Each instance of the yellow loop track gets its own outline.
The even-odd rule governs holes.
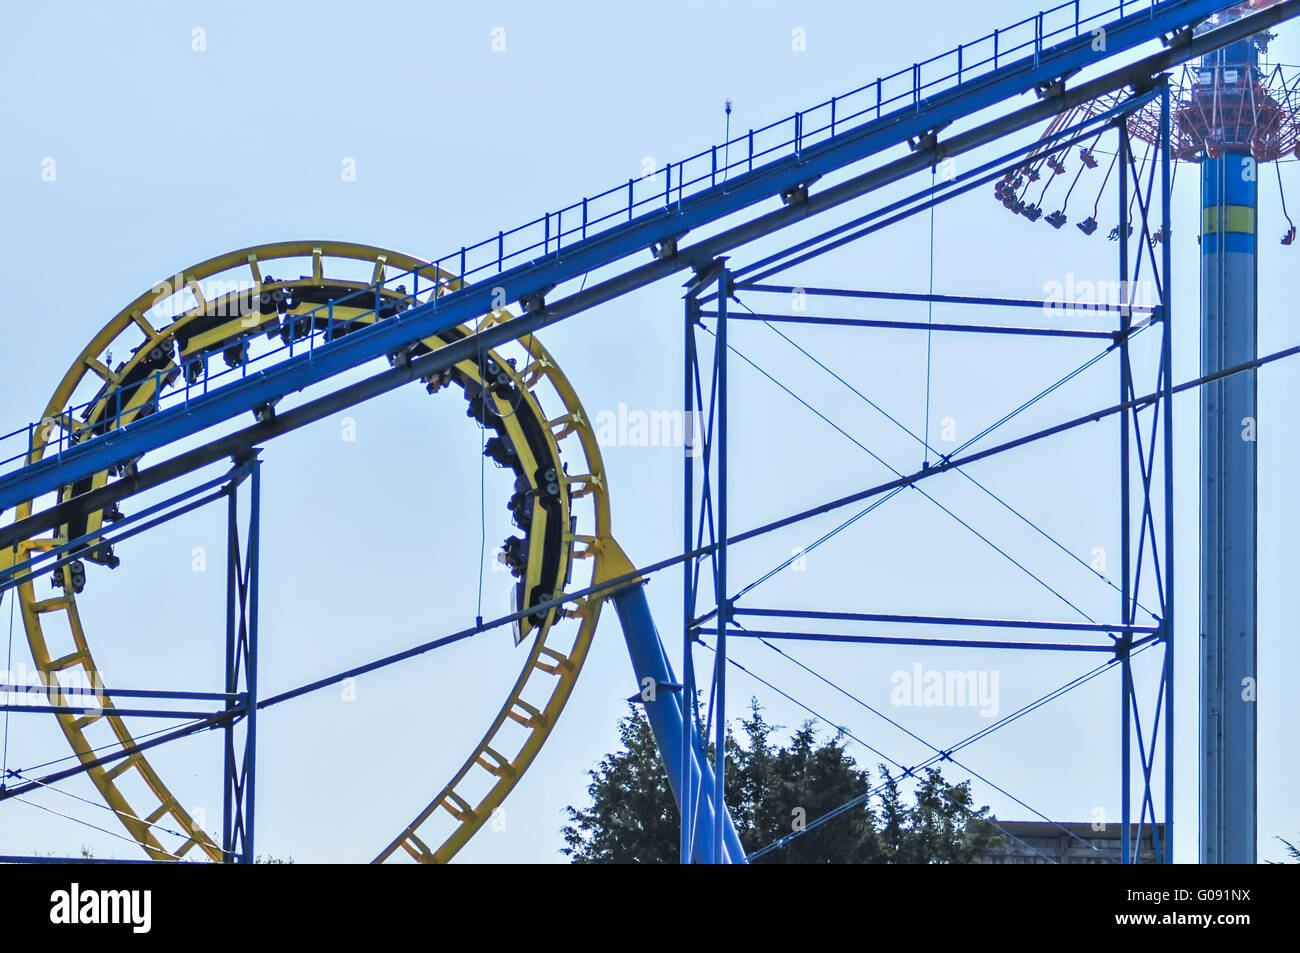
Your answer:
[[[417,258],[376,247],[349,243],[305,241],[259,245],[215,257],[183,271],[135,300],[109,321],[78,356],[49,400],[33,438],[31,462],[41,458],[56,426],[78,439],[89,439],[151,411],[155,380],[165,389],[184,374],[224,355],[235,364],[260,335],[294,337],[321,295],[379,285],[379,302],[391,312],[410,306],[413,281],[394,289],[390,275],[419,269],[418,302],[460,287],[458,279]],[[633,570],[612,537],[605,474],[595,434],[574,390],[549,353],[530,334],[516,341],[525,357],[511,363],[492,350],[428,385],[431,392],[452,381],[482,398],[481,411],[511,448],[517,488],[530,502],[524,522],[526,557],[513,561],[523,607],[557,595],[581,565],[578,589]],[[494,813],[539,752],[569,698],[594,636],[604,595],[521,621],[517,636],[531,639],[520,675],[481,740],[448,783],[376,857],[377,862],[408,855],[420,862],[447,862]],[[213,861],[223,860],[221,849],[180,804],[142,752],[87,768],[87,775],[130,834],[152,859],[184,859],[195,849]],[[42,597],[31,578],[17,588],[28,643],[53,705],[77,704],[58,689],[75,673],[83,684],[100,684],[79,610],[70,566],[59,569],[63,586]],[[107,696],[100,712],[85,715],[55,714],[74,753],[85,765],[135,746],[135,739]],[[94,513],[82,525],[25,541],[4,559],[16,561],[102,527],[103,513]],[[356,301],[334,304],[329,312],[339,328],[354,328],[386,317],[373,304]],[[55,616],[64,616],[72,636],[73,651],[54,658],[45,625]],[[130,803],[121,784],[131,771],[138,773],[148,792],[148,803]],[[467,326],[420,342],[419,353],[434,350],[475,329]],[[66,410],[96,383],[100,387],[80,421]],[[99,473],[87,484],[62,489],[60,499],[109,482],[115,474]],[[295,265],[310,274],[274,281],[270,272]],[[99,357],[112,349],[132,355],[113,369]],[[273,296],[289,303],[268,315],[255,306]],[[480,325],[509,322],[512,314],[501,309],[485,316]],[[91,739],[87,732],[102,721],[112,730],[109,739]],[[105,553],[92,542],[86,558],[105,562]],[[14,520],[31,515],[31,501],[18,506]],[[90,576],[85,585],[103,584],[104,572]],[[483,382],[485,367],[497,382]],[[166,323],[149,315],[172,314]]]

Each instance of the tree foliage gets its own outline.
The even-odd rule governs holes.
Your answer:
[[[974,807],[968,783],[948,784],[934,768],[913,779],[910,804],[900,777],[881,766],[877,790],[862,804],[800,834],[756,862],[795,863],[969,863],[1001,841],[987,807]],[[775,742],[777,728],[764,719],[756,701],[740,724],[743,743],[727,731],[727,803],[746,851],[752,852],[778,840],[872,790],[871,776],[846,753],[842,736],[820,743],[812,723],[804,723],[783,746]],[[619,722],[620,750],[605,756],[590,773],[590,807],[567,809],[563,852],[576,863],[675,863],[679,861],[679,815],[649,723],[640,707]]]
[[[1285,852],[1290,859],[1279,863],[1300,863],[1300,848],[1296,844],[1277,835],[1276,839],[1280,841],[1284,846]]]

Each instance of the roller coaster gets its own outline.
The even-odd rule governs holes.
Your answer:
[[[602,609],[609,600],[621,622],[634,672],[634,698],[645,707],[681,809],[684,862],[746,863],[747,853],[723,804],[725,766],[708,753],[691,650],[704,635],[714,639],[715,752],[723,751],[726,643],[745,611],[727,586],[727,547],[836,509],[877,500],[963,466],[1107,416],[1123,420],[1125,454],[1137,439],[1142,507],[1136,553],[1131,552],[1125,457],[1123,620],[1081,625],[1022,622],[1021,627],[1106,634],[1109,641],[1084,646],[1037,646],[1111,652],[1124,672],[1123,829],[1125,862],[1137,858],[1130,840],[1129,655],[1154,647],[1166,653],[1159,696],[1167,714],[1141,749],[1141,824],[1164,820],[1159,859],[1172,862],[1173,775],[1171,416],[1173,394],[1250,373],[1291,351],[1210,369],[1196,382],[1171,379],[1168,233],[1174,133],[1169,72],[1300,14],[1300,1],[1128,0],[1094,5],[1074,0],[756,130],[440,257],[321,239],[248,246],[176,272],[120,309],[77,354],[41,411],[0,438],[0,593],[16,599],[43,691],[42,704],[15,703],[7,711],[42,712],[55,718],[76,757],[75,766],[41,776],[8,778],[0,803],[83,773],[150,861],[252,862],[254,851],[257,712],[494,627],[512,625],[524,664],[496,717],[453,776],[385,846],[376,845],[375,861],[447,862],[490,818],[535,759],[558,721],[587,657]],[[998,183],[1000,199],[1020,170],[1113,132],[1125,157],[1130,128],[1147,128],[1155,152],[1146,186],[1121,168],[1120,274],[1146,262],[1163,287],[1161,301],[1143,309],[1097,307],[1120,322],[1114,329],[1012,328],[958,324],[949,330],[1097,338],[1125,362],[1121,403],[994,448],[940,456],[913,472],[737,534],[727,526],[727,321],[774,317],[733,312],[738,292],[789,294],[770,276],[976,188]],[[505,540],[498,557],[515,579],[512,612],[409,650],[271,697],[258,693],[259,446],[277,437],[404,385],[420,384],[442,401],[458,390],[467,402],[467,417],[485,429],[484,455],[514,476],[506,504],[517,534]],[[687,456],[682,552],[650,565],[638,564],[615,541],[608,480],[595,427],[556,358],[542,346],[536,333],[549,326],[654,282],[685,275],[687,408],[708,412],[707,444]],[[77,598],[121,562],[114,545],[195,508],[225,499],[229,510],[224,692],[162,692],[102,685]],[[220,837],[213,837],[184,809],[147,753],[164,742],[216,728],[225,735],[224,806]],[[782,250],[738,266],[733,253],[1048,122],[1041,138]],[[678,676],[651,618],[643,584],[652,574],[679,567],[684,572],[683,668]],[[1149,626],[1136,618],[1144,547],[1165,552],[1158,607]],[[1128,363],[1130,340],[1158,337],[1159,376],[1150,392],[1138,392]],[[128,516],[119,504],[149,490],[186,482],[185,488]],[[185,726],[143,738],[129,726],[142,718],[186,716]],[[709,320],[715,347],[712,368],[704,367],[694,340]],[[890,293],[805,289],[810,296],[890,298]],[[1165,503],[1160,506],[1151,471],[1159,457],[1164,469]],[[965,299],[991,308],[1042,304],[1011,299]],[[1007,620],[894,619],[1007,627]],[[1140,410],[1163,414],[1143,443]],[[127,797],[125,781],[143,781],[147,802]],[[72,632],[65,652],[47,634],[53,626]],[[815,619],[819,613],[763,612],[767,617]],[[885,618],[862,613],[819,615],[859,621]],[[193,703],[198,711],[136,706]],[[239,523],[241,494],[248,500],[246,528]],[[205,468],[227,464],[217,477],[199,478]],[[1165,775],[1158,813],[1159,757]],[[1127,220],[1135,196],[1141,220]]]

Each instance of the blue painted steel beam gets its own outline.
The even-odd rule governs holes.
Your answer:
[[[697,820],[693,838],[693,860],[697,863],[712,863],[715,838],[721,836],[724,863],[745,863],[745,854],[730,815],[724,808],[720,833],[715,826],[714,774],[706,758],[698,727],[687,711],[682,691],[673,689],[677,685],[673,671],[653,622],[642,584],[635,584],[616,593],[613,597],[638,683],[638,694],[642,699],[665,766],[667,776],[682,815],[688,816],[693,812]],[[681,780],[685,772],[690,778],[689,791],[695,795],[695,806],[685,800]],[[647,678],[654,689],[648,698],[642,688]],[[683,736],[689,736],[690,742],[683,747]]]
[[[882,644],[930,647],[1062,651],[1116,653],[1116,644],[1110,643],[1089,645],[1080,643],[1044,643],[971,639],[967,640],[890,636],[858,635],[847,634],[738,629],[733,628],[728,630],[729,637],[867,644]],[[702,627],[695,630],[701,635],[718,635],[718,629],[714,627]],[[1154,640],[1153,636],[1141,641]]]
[[[1159,407],[1163,414],[1164,516],[1165,528],[1163,605],[1161,622],[1164,647],[1163,709],[1165,713],[1164,792],[1164,812],[1165,824],[1162,862],[1173,864],[1175,738],[1174,731],[1174,560],[1174,484],[1172,331],[1173,327],[1172,292],[1172,243],[1167,240],[1162,243],[1161,277],[1163,284],[1161,371],[1164,386]],[[1167,81],[1162,88],[1160,122],[1161,159],[1161,226],[1163,235],[1171,236],[1172,164],[1171,128],[1172,116],[1170,88]]]
[[[259,632],[260,549],[260,500],[261,462],[253,458],[250,486],[250,511],[246,558],[248,569],[247,633],[243,653],[245,724],[246,730],[241,771],[243,780],[242,787],[245,807],[243,813],[242,862],[249,865],[255,861],[255,815]]]
[[[1152,625],[1132,625],[1046,620],[1025,620],[973,617],[962,617],[852,612],[820,610],[754,608],[737,606],[732,609],[732,616],[745,616],[889,623],[915,623],[927,625],[944,625],[1036,629],[1070,631],[1117,632],[1127,630],[1143,633],[1156,633],[1160,627]]]
[[[682,640],[683,678],[682,686],[683,714],[681,729],[681,749],[691,749],[691,729],[695,721],[694,712],[695,685],[692,622],[695,603],[693,578],[696,559],[683,560]],[[685,420],[694,421],[697,354],[695,343],[695,326],[698,303],[689,295],[684,306],[683,369]],[[696,819],[692,806],[695,802],[689,760],[681,759],[678,784],[680,815],[680,861],[685,865],[692,861],[694,835]],[[683,554],[694,550],[694,483],[696,447],[688,442],[683,449]]]
[[[238,495],[232,491],[227,498],[227,528],[224,681],[223,688],[230,696],[225,713],[230,714],[243,709],[243,696],[239,689],[238,667],[236,662],[238,597],[237,586],[240,569],[238,557]],[[222,729],[223,780],[222,831],[222,846],[224,862],[233,863],[236,858],[235,802],[237,770],[235,752],[234,719],[227,719]]]
[[[926,303],[965,304],[995,307],[1026,308],[1038,311],[1054,305],[1061,310],[1080,311],[1119,311],[1124,305],[1103,302],[1071,303],[1067,306],[1051,300],[944,294],[936,294],[855,289],[840,289],[769,284],[761,281],[747,282],[737,281],[734,286],[737,291],[747,290],[768,293],[791,294],[797,291],[809,296],[820,296],[878,300],[891,300]],[[1151,306],[1134,305],[1128,309],[1132,313],[1146,313],[1156,310]]]
[[[1129,701],[1134,691],[1128,639],[1123,639],[1118,649],[1122,669],[1120,693],[1121,719],[1121,863],[1132,863],[1131,776],[1131,730]],[[1133,609],[1130,498],[1130,434],[1131,414],[1125,411],[1119,417],[1121,580],[1120,609],[1122,619],[1128,623]],[[1131,161],[1131,144],[1126,123],[1116,128],[1120,172],[1118,195],[1118,257],[1120,288],[1129,288],[1129,251],[1131,223],[1129,217],[1129,169]],[[1120,312],[1119,399],[1121,403],[1128,399],[1131,386],[1129,343],[1130,318],[1128,312]]]
[[[714,222],[1013,97],[1171,33],[1178,32],[1231,5],[1221,0],[1165,0],[1107,25],[1101,50],[1089,35],[1047,48],[981,77],[922,100],[693,195],[547,255],[329,343],[321,347],[144,418],[0,478],[0,511],[253,410],[257,407],[398,351],[412,343],[488,313],[500,300],[521,301],[657,245],[672,242],[693,229]]]
[[[157,699],[228,701],[237,696],[227,693],[172,690],[97,688],[92,687],[58,686],[58,693],[66,696],[102,694],[111,697],[133,697]],[[17,694],[34,694],[44,697],[46,688],[20,683],[0,684],[0,695]]]
[[[1077,339],[1089,339],[1114,340],[1115,332],[1087,329],[1063,329],[1029,326],[986,325],[951,323],[930,323],[897,320],[844,318],[803,314],[797,315],[757,312],[731,314],[732,320],[759,321],[773,323],[784,323],[896,330],[924,330],[930,332],[956,332],[1029,336],[1063,337]],[[717,317],[717,311],[701,311],[701,317],[708,318]]]
[[[236,743],[234,718],[226,719],[223,730],[223,797],[222,848],[226,863],[252,864],[255,860],[254,830],[255,817],[257,714],[259,706],[257,688],[260,565],[260,500],[261,462],[254,456],[245,464],[250,471],[249,510],[246,550],[241,561],[239,543],[237,485],[232,483],[229,490],[227,529],[227,588],[224,688],[237,699],[228,703],[224,716],[236,711],[243,715],[244,731],[242,747]]]
[[[730,601],[727,593],[728,519],[728,361],[727,326],[728,302],[731,295],[731,274],[725,267],[718,276],[717,287],[716,343],[715,348],[717,454],[716,519],[719,544],[715,554],[716,564],[715,587],[718,627],[716,631],[714,701],[716,734],[714,756],[715,804],[725,811],[725,764],[727,630],[730,619]],[[716,864],[724,861],[723,831],[719,827],[715,829],[714,854]]]
[[[17,704],[0,704],[0,712],[22,713],[87,714],[102,714],[104,710],[103,706],[39,705]],[[208,711],[184,710],[144,709],[114,707],[111,712],[115,716],[122,716],[179,719],[206,719],[218,713]]]

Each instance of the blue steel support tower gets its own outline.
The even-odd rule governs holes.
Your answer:
[[[1204,863],[1254,863],[1256,859],[1256,498],[1256,374],[1253,369],[1206,385],[1201,391],[1200,684],[1200,860]],[[1205,56],[1193,94],[1219,104],[1202,167],[1201,302],[1201,373],[1207,375],[1257,358],[1257,160],[1252,148],[1256,129],[1251,100],[1258,78],[1258,48],[1251,38]]]

